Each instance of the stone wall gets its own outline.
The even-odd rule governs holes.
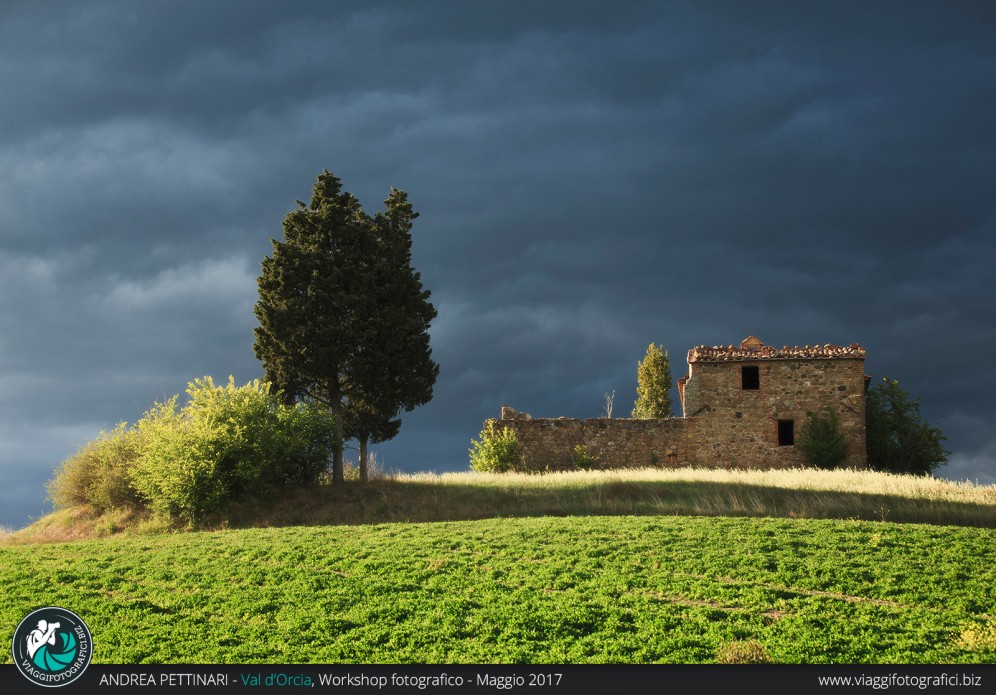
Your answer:
[[[691,362],[683,390],[685,417],[698,422],[697,434],[691,445],[690,459],[702,464],[717,466],[776,468],[807,465],[797,446],[780,446],[778,439],[778,420],[792,420],[796,437],[807,418],[806,412],[837,412],[842,433],[848,445],[848,457],[842,465],[855,468],[866,468],[864,393],[865,383],[862,359],[773,359],[769,360],[722,362]],[[757,391],[742,389],[741,370],[743,366],[758,366],[760,387]]]
[[[571,458],[576,447],[582,445],[599,462],[599,468],[619,468],[686,465],[690,463],[689,443],[690,433],[696,423],[684,418],[653,420],[595,418],[591,419],[556,418],[533,418],[505,406],[502,410],[502,419],[494,421],[497,426],[515,430],[523,456],[523,463],[528,469],[537,471],[574,469]]]
[[[689,465],[711,467],[756,468],[781,468],[807,465],[801,450],[778,436],[781,420],[797,439],[809,413],[835,412],[849,451],[843,467],[866,468],[864,348],[857,344],[774,348],[751,335],[737,346],[700,346],[688,352],[689,374],[677,381],[684,417],[655,420],[535,418],[504,405],[498,426],[515,430],[527,468],[538,471],[572,469],[572,453],[581,445],[606,468]],[[744,381],[742,373],[743,368],[756,369],[757,380]]]

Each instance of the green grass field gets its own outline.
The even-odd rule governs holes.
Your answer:
[[[996,529],[846,520],[649,516],[587,516],[242,530],[112,538],[60,544],[0,546],[0,636],[9,640],[17,623],[34,607],[57,604],[80,613],[93,631],[96,663],[550,662],[697,662],[732,661],[892,663],[996,662]]]

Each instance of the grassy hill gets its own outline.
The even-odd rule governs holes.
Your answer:
[[[394,476],[371,483],[300,490],[266,503],[238,507],[216,525],[244,528],[171,534],[163,523],[122,511],[91,518],[84,509],[65,509],[7,537],[0,549],[0,620],[8,635],[29,609],[58,604],[81,613],[95,634],[95,661],[116,663],[537,662],[995,662],[996,651],[996,487],[854,471],[711,471],[686,469],[521,476],[469,474]]]
[[[991,529],[843,520],[654,516],[590,516],[219,531],[0,547],[0,620],[6,640],[25,613],[39,605],[60,605],[79,612],[92,628],[97,663],[305,662],[709,662],[713,661],[974,663],[996,661],[996,531]]]
[[[319,486],[294,490],[273,499],[233,506],[229,513],[199,526],[207,530],[298,525],[327,525],[470,520],[501,517],[616,515],[686,515],[847,519],[968,526],[996,528],[996,486],[866,471],[798,469],[761,471],[684,468],[604,471],[583,471],[542,475],[465,473],[388,475],[364,485]],[[0,544],[81,540],[118,534],[156,534],[185,529],[126,509],[94,516],[86,508],[69,508],[44,517],[28,527],[0,538]]]

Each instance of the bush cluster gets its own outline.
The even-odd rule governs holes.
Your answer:
[[[801,450],[807,462],[816,468],[827,469],[835,468],[845,461],[847,454],[847,444],[840,430],[839,416],[834,412],[830,411],[817,414],[811,411],[807,413],[808,420],[801,427],[796,443],[797,447]]]
[[[914,398],[895,380],[887,378],[866,392],[866,417],[867,457],[869,469],[918,475],[931,475],[936,468],[947,463],[950,452],[943,448],[943,442],[947,439],[939,428],[932,426],[923,420],[920,413],[920,398]]]
[[[496,427],[495,421],[488,421],[480,435],[480,440],[471,440],[470,459],[470,465],[472,469],[483,472],[520,472],[525,471],[523,460],[516,433],[513,429],[505,427]]]
[[[130,482],[130,474],[142,450],[143,435],[137,429],[129,428],[122,421],[110,432],[101,431],[96,439],[81,446],[75,454],[64,461],[55,478],[48,486],[48,491],[56,506],[62,508],[87,506],[99,513],[112,508],[133,508],[141,506],[141,498]]]
[[[289,484],[315,482],[328,463],[334,441],[331,416],[325,409],[306,403],[283,405],[268,383],[257,380],[238,387],[231,376],[226,386],[216,386],[208,376],[188,384],[188,403],[178,410],[178,396],[156,404],[130,429],[123,423],[89,443],[64,462],[48,489],[57,507],[86,506],[98,513],[112,508],[127,507],[146,508],[171,519],[185,518],[195,522],[209,514],[222,511],[228,502],[237,498],[260,496],[277,487]]]
[[[599,458],[591,453],[589,449],[584,445],[577,445],[572,451],[570,460],[573,467],[579,470],[593,470],[601,467],[601,462]]]

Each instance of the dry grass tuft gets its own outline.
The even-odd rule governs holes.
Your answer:
[[[764,645],[756,640],[746,640],[742,641],[734,641],[721,646],[717,651],[716,658],[716,663],[723,664],[764,664],[771,663],[771,659]]]
[[[43,517],[26,528],[14,531],[5,536],[0,535],[0,545],[17,545],[35,543],[61,543],[108,537],[114,535],[141,535],[163,533],[176,529],[161,521],[154,519],[147,513],[129,509],[112,509],[100,514],[95,514],[84,506],[56,511]]]
[[[973,625],[964,629],[956,643],[958,647],[971,651],[989,651],[996,652],[996,621],[991,621],[987,624],[983,625]]]

